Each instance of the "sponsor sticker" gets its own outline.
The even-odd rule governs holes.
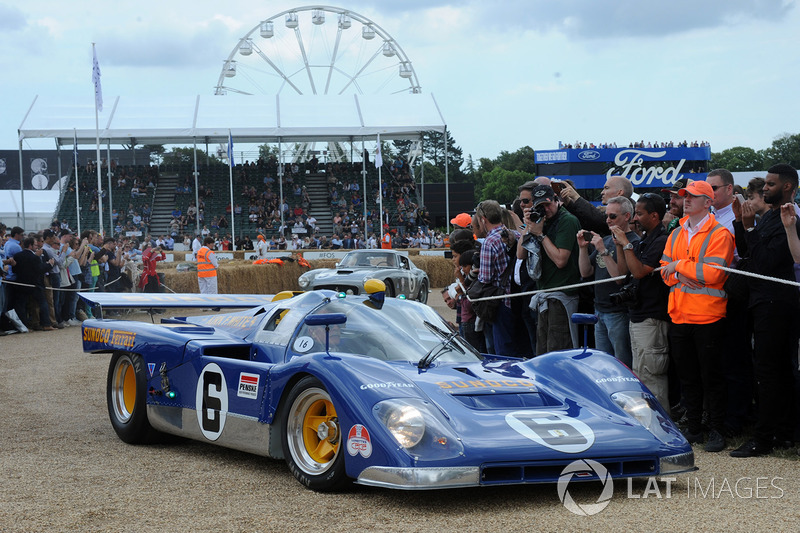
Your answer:
[[[351,427],[348,435],[347,448],[348,453],[352,456],[359,454],[364,458],[370,457],[372,452],[372,446],[370,436],[368,431],[362,424],[356,424]]]
[[[237,396],[247,398],[256,399],[258,395],[258,388],[260,376],[258,374],[254,374],[242,372],[240,374],[237,392]]]
[[[135,343],[136,333],[132,332],[118,330],[114,330],[107,328],[92,328],[88,327],[83,329],[83,341],[107,344],[115,347],[128,348],[133,347]]]
[[[149,376],[152,377],[154,372],[155,367],[155,363],[147,363],[148,373],[149,371]]]

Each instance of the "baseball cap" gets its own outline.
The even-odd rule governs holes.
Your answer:
[[[462,213],[450,220],[451,224],[464,228],[471,226],[472,222],[472,216],[467,213]]]
[[[687,178],[682,178],[675,181],[671,188],[665,188],[661,189],[661,192],[667,192],[675,194],[678,194],[678,191],[686,187],[695,181]]]
[[[546,202],[555,201],[555,193],[551,187],[547,185],[538,185],[532,190],[533,204],[534,208],[541,204]]]
[[[706,196],[710,199],[713,200],[715,196],[714,191],[711,185],[704,181],[694,181],[678,191],[679,196],[685,196],[689,194],[693,196]]]

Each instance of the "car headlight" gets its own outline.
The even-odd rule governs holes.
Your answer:
[[[298,279],[298,283],[301,288],[307,288],[310,283],[310,279],[304,276],[302,276]]]
[[[384,413],[382,421],[387,428],[402,447],[406,448],[410,448],[418,444],[424,435],[425,427],[423,416],[416,407],[408,405],[393,406]]]
[[[382,401],[376,404],[373,411],[380,423],[385,426],[401,448],[419,460],[438,460],[456,457],[463,454],[463,446],[460,441],[439,411],[423,400],[416,398],[396,398]]]
[[[639,391],[625,391],[612,394],[611,399],[624,411],[636,420],[663,443],[677,446],[682,444],[684,440],[683,436],[666,415],[657,406],[656,400],[651,396]]]
[[[374,279],[373,277],[368,275],[369,276],[364,276],[362,280],[362,285],[367,283],[369,280]]]

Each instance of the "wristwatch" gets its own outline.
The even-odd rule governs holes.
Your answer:
[[[607,249],[602,252],[599,252],[598,255],[606,257],[611,255],[611,251]]]
[[[751,226],[753,227],[746,228],[745,231],[747,232],[751,232],[755,230],[755,226]]]
[[[634,246],[632,245],[634,244],[630,242],[623,246],[623,250],[633,250]]]
[[[539,242],[542,243],[545,236],[544,234],[533,234],[534,238]]]

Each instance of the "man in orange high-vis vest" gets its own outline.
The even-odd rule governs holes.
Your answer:
[[[383,235],[382,239],[381,248],[384,249],[390,249],[392,248],[391,241],[391,235],[388,231]]]
[[[727,395],[723,355],[727,296],[723,288],[727,273],[711,265],[729,267],[733,260],[734,242],[733,236],[710,212],[715,193],[711,185],[704,181],[694,181],[677,193],[684,197],[684,217],[668,238],[661,261],[663,281],[670,287],[668,311],[671,319],[670,338],[673,356],[677,365],[688,422],[688,429],[684,434],[690,443],[703,441],[702,420],[705,403],[709,414],[709,432],[705,447],[707,452],[720,452],[726,445],[724,430]]]
[[[205,237],[204,244],[197,253],[197,261],[198,283],[201,294],[218,294],[217,279],[217,273],[218,261],[214,253],[211,249],[215,241],[213,237]]]

